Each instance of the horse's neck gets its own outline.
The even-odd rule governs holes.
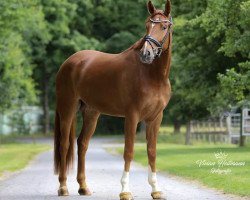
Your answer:
[[[136,57],[138,63],[142,63],[140,64],[145,66],[147,67],[143,68],[149,70],[150,76],[155,79],[158,80],[165,80],[169,78],[170,69],[171,61],[171,44],[169,45],[169,49],[163,52],[160,58],[155,59],[152,64],[148,65],[149,64],[143,64],[139,59],[139,52],[142,47],[144,43],[143,39],[141,39],[135,43],[132,47],[127,50],[134,53],[136,53],[137,56]]]
[[[145,66],[146,72],[149,76],[149,78],[155,82],[159,83],[164,82],[169,78],[170,68],[171,52],[170,48],[168,51],[163,52],[160,58],[156,58],[153,62],[152,64]]]
[[[162,53],[161,57],[156,59],[149,67],[149,72],[151,77],[156,80],[159,81],[164,81],[169,78],[170,69],[171,59],[171,47],[170,49]]]

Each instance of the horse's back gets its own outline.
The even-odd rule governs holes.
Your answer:
[[[57,93],[59,96],[63,96],[67,93],[75,96],[75,97],[105,113],[109,113],[109,107],[113,107],[114,112],[111,112],[111,114],[117,114],[121,115],[123,108],[121,112],[122,99],[123,87],[121,85],[123,81],[124,69],[126,67],[126,63],[121,55],[117,54],[109,54],[97,51],[88,50],[84,50],[76,53],[69,57],[62,65],[59,70],[57,74],[56,84],[57,88]]]
[[[84,50],[77,52],[69,57],[61,66],[58,72],[59,75],[61,71],[67,71],[67,72],[71,71],[71,72],[80,68],[82,68],[86,66],[86,63],[90,62],[98,58],[100,59],[102,58],[107,59],[112,57],[116,54],[110,54],[98,51],[90,50]]]
[[[57,74],[56,79],[56,83],[60,84],[72,82],[77,82],[80,77],[88,71],[95,70],[95,68],[102,66],[104,62],[110,60],[116,55],[114,54],[109,54],[97,51],[91,50],[84,50],[77,52],[69,57],[61,66]]]

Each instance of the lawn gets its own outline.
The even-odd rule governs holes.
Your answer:
[[[209,187],[223,190],[225,192],[245,196],[250,196],[250,146],[242,148],[232,145],[206,145],[208,144],[203,145],[187,146],[183,145],[160,143],[157,147],[157,167],[160,171],[164,171],[174,175],[181,176],[193,180],[197,180],[205,185]],[[147,166],[146,144],[136,144],[135,149],[135,161]],[[118,152],[122,154],[123,149],[119,147]],[[224,165],[219,166],[219,163],[224,163]],[[216,153],[220,153],[216,155],[220,157],[215,157]]]
[[[11,172],[19,170],[25,167],[29,162],[31,160],[39,153],[50,149],[51,148],[49,145],[33,144],[20,144],[16,143],[18,144],[0,144],[0,176],[5,172]]]
[[[167,125],[169,126],[161,126],[159,130],[159,133],[162,134],[170,134],[174,133],[174,127],[171,125]],[[186,132],[186,126],[184,125],[182,125],[180,131],[180,132],[185,134]]]

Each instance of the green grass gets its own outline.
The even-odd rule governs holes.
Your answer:
[[[51,132],[45,135],[43,133],[29,134],[14,134],[4,135],[0,134],[0,145],[3,144],[7,144],[20,143],[21,141],[21,140],[25,139],[29,139],[33,140],[33,143],[36,143],[36,140],[42,138],[49,138],[53,137],[53,133]]]
[[[159,134],[173,134],[174,132],[174,126],[170,125],[166,126],[161,126],[159,130]],[[185,134],[186,132],[186,126],[184,125],[182,125],[180,131],[181,134]]]
[[[250,146],[240,148],[236,146],[232,145],[200,145],[190,146],[171,144],[166,144],[160,143],[157,147],[157,168],[161,171],[169,172],[171,174],[184,177],[193,180],[197,180],[207,186],[213,188],[220,189],[227,193],[230,193],[245,196],[250,196]],[[205,160],[217,163],[218,159],[215,158],[214,153],[220,151],[224,152],[228,155],[226,161],[245,162],[245,166],[238,167],[234,166],[223,167],[222,169],[230,169],[232,173],[226,174],[215,174],[211,173],[212,166],[202,166],[200,167],[195,163],[199,160]],[[135,161],[147,166],[146,144],[137,144],[135,147]],[[124,152],[123,151],[123,147],[116,150],[120,153]],[[216,166],[213,168],[218,168],[216,163]]]
[[[158,141],[158,143],[166,143],[181,144],[185,144],[185,139],[186,127],[184,126],[181,127],[180,133],[174,133],[174,127],[170,125],[166,126],[161,126],[159,130]],[[137,134],[136,138],[137,142],[145,142],[145,134]]]
[[[49,145],[33,144],[2,144],[4,145],[0,145],[0,177],[5,172],[13,172],[21,169],[25,167],[29,162],[31,160],[39,153],[50,149],[51,148]]]
[[[181,144],[185,144],[185,135],[181,133],[179,134],[173,134],[175,133],[167,134],[161,134],[161,132],[158,136],[158,143],[164,143]],[[145,137],[147,137],[143,134],[137,134],[136,139],[137,142],[145,142]]]

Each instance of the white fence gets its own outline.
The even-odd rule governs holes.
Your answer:
[[[193,140],[204,140],[210,142],[208,143],[215,142],[222,142],[224,143],[229,142],[228,131],[227,122],[226,124],[226,119],[222,118],[215,118],[206,120],[198,121],[191,121],[191,128],[190,126],[191,138]]]
[[[233,142],[233,143],[239,140],[241,128],[242,130],[243,136],[250,136],[250,109],[244,108],[246,109],[243,109],[242,113],[231,113],[229,116],[225,117],[215,118],[206,120],[198,121],[191,121],[191,138],[194,140],[205,140],[209,142],[216,142],[229,143]]]
[[[244,137],[245,136],[250,136],[250,109],[244,109],[242,113],[243,117],[242,128]]]
[[[43,112],[41,108],[36,106],[26,106],[19,109],[13,110],[10,112],[0,114],[0,134],[21,133],[33,133],[41,131],[42,128],[41,123]]]

